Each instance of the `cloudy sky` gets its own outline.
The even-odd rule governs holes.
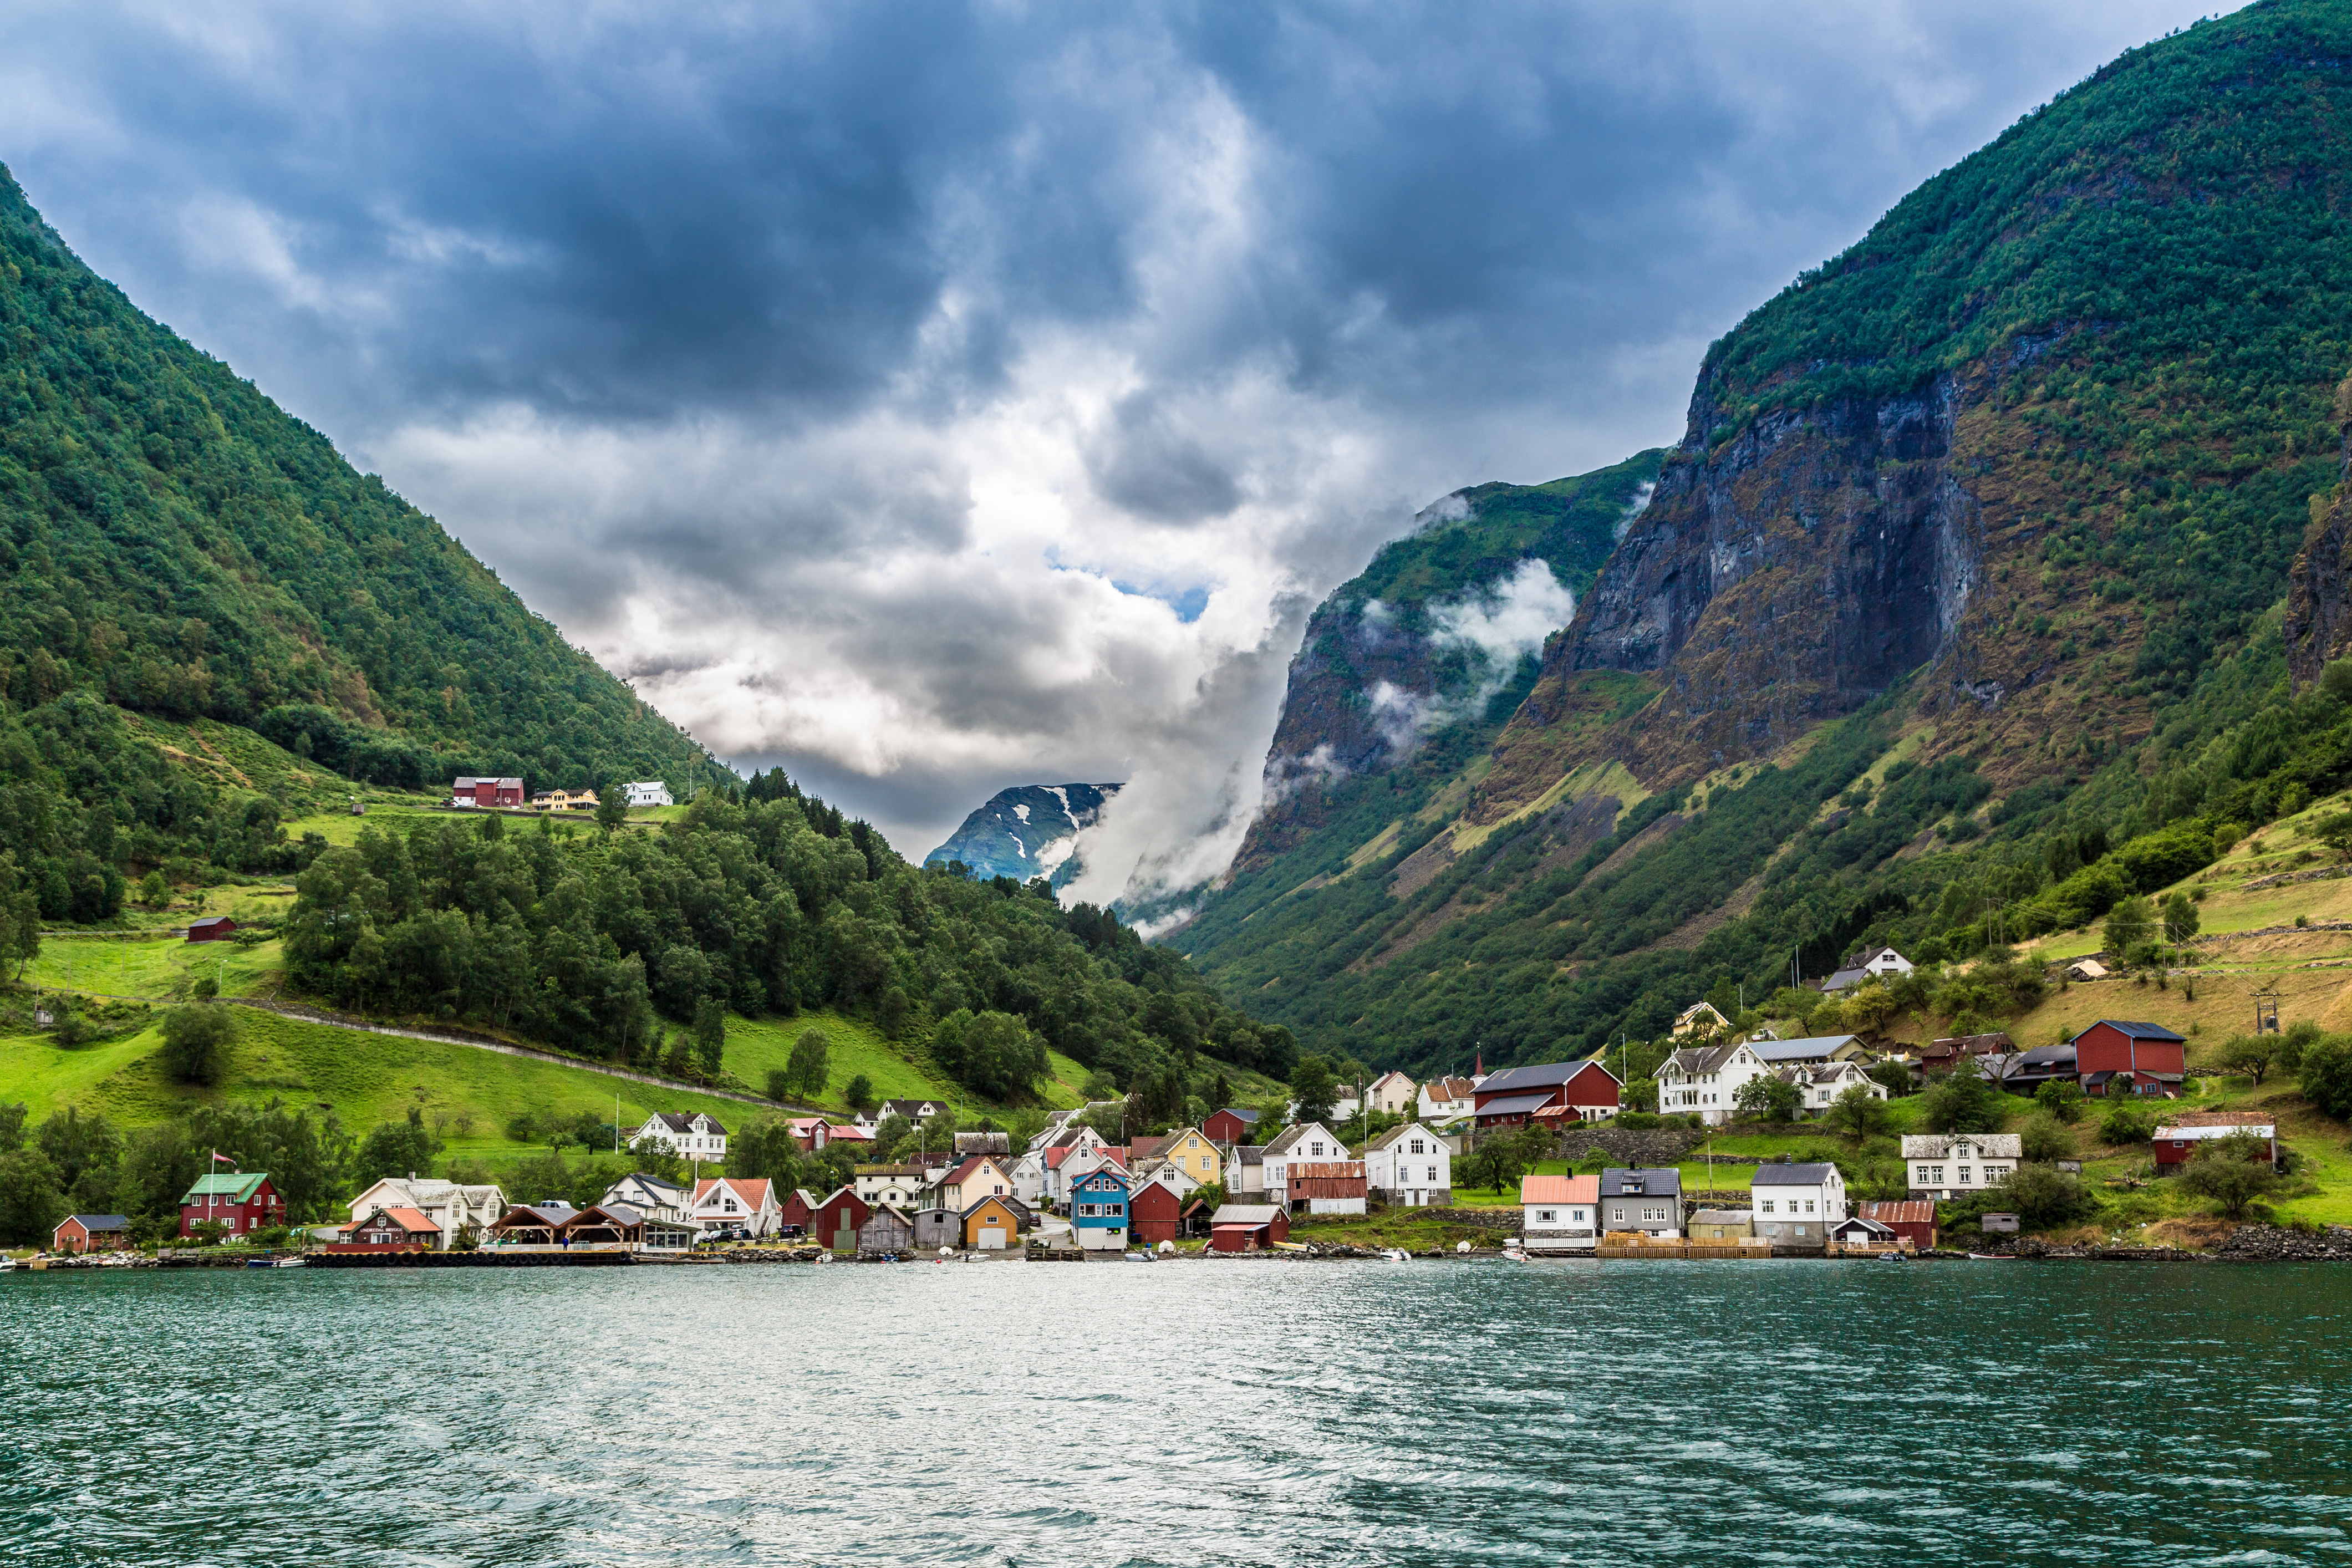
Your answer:
[[[436,516],[528,600],[727,759],[788,770],[920,854],[1006,784],[1129,779],[1097,863],[1186,879],[1218,869],[1252,807],[1286,668],[1308,608],[1437,495],[1491,478],[1539,482],[1675,438],[1703,347],[1798,270],[1843,247],[1900,195],[2113,55],[2199,16],[2192,5],[1181,5],[404,4],[9,6],[0,16],[0,159],[88,261]]]

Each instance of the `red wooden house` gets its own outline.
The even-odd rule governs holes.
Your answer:
[[[1134,1240],[1146,1247],[1155,1247],[1162,1240],[1177,1240],[1182,1230],[1181,1214],[1183,1202],[1172,1189],[1159,1181],[1150,1181],[1134,1187],[1129,1197],[1129,1227]]]
[[[210,942],[227,939],[237,930],[235,921],[226,916],[212,916],[192,921],[187,929],[186,941],[190,942]]]
[[[1581,1061],[1537,1065],[1508,1069],[1487,1076],[1475,1090],[1475,1112],[1478,1130],[1523,1124],[1543,1111],[1545,1120],[1598,1120],[1616,1113],[1622,1105],[1619,1079],[1595,1058]]]
[[[192,1236],[195,1226],[210,1222],[222,1225],[233,1239],[287,1221],[283,1201],[265,1173],[202,1175],[181,1199],[180,1237]]]
[[[439,1224],[415,1208],[403,1206],[375,1209],[368,1218],[347,1228],[337,1249],[363,1248],[370,1250],[425,1250],[438,1247],[444,1237]]]
[[[2261,1112],[2201,1111],[2167,1117],[2152,1134],[2158,1175],[2173,1175],[2193,1156],[2205,1141],[2242,1134],[2263,1141],[2270,1162],[2275,1166],[2279,1158],[2275,1119]]]
[[[2186,1072],[2184,1037],[2158,1024],[2123,1020],[2099,1020],[2074,1038],[2077,1072],[2085,1095],[2129,1095],[2174,1098],[2180,1093]]]
[[[520,808],[524,804],[523,782],[520,777],[484,777],[458,776],[452,782],[451,805],[480,808]]]
[[[69,1215],[54,1228],[50,1251],[57,1253],[77,1253],[121,1249],[128,1244],[126,1217],[119,1215]]]
[[[1202,1131],[1213,1144],[1246,1144],[1256,1135],[1259,1113],[1250,1110],[1228,1107],[1218,1110],[1202,1123]]]
[[[807,1233],[821,1246],[853,1253],[857,1250],[857,1233],[871,1216],[872,1207],[857,1197],[853,1186],[845,1185],[813,1206]]]

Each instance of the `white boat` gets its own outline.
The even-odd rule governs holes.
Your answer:
[[[1392,1263],[1403,1263],[1409,1261],[1411,1255],[1402,1248],[1391,1247],[1383,1251],[1381,1255],[1384,1260]]]
[[[14,1257],[0,1253],[0,1271],[14,1271],[18,1266]]]
[[[280,1268],[299,1268],[307,1266],[307,1259],[299,1257],[292,1257],[275,1260],[274,1267]]]

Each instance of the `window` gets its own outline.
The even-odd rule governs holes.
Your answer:
[[[1424,1141],[1421,1139],[1413,1139],[1411,1143],[1411,1152],[1417,1155],[1425,1153]]]
[[[1761,1200],[1761,1212],[1765,1214],[1770,1214],[1774,1212],[1774,1200]]]
[[[1815,1212],[1815,1201],[1806,1199],[1804,1212],[1808,1214],[1811,1214]]]
[[[1971,1167],[1965,1165],[1958,1166],[1958,1181],[1959,1184],[1969,1184],[1971,1178]]]
[[[1440,1179],[1438,1167],[1433,1164],[1427,1168],[1427,1180],[1433,1184],[1438,1183]]]
[[[1928,1184],[1937,1186],[1944,1185],[1944,1167],[1937,1165],[1930,1168],[1932,1172],[1932,1178]]]
[[[1312,1152],[1315,1156],[1321,1157],[1325,1152],[1323,1143],[1319,1141],[1313,1143],[1312,1148]]]
[[[1987,1165],[1982,1168],[1983,1180],[1988,1184],[1999,1181],[2009,1173],[2009,1168],[2004,1165]]]
[[[1537,1218],[1539,1224],[1551,1224],[1556,1222],[1556,1210],[1538,1210]]]

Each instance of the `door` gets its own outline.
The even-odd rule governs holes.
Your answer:
[[[1004,1228],[999,1226],[984,1226],[978,1230],[979,1248],[985,1250],[1002,1250],[1007,1246],[1007,1234]]]

